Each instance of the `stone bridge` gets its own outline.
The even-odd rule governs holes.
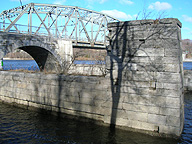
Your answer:
[[[20,49],[26,52],[33,57],[36,62],[41,70],[44,70],[48,72],[52,71],[53,72],[61,72],[63,71],[66,64],[71,63],[71,60],[73,55],[73,51],[72,42],[61,39],[45,36],[38,36],[23,34],[0,32],[0,59],[4,57],[7,53],[13,52],[17,49]]]

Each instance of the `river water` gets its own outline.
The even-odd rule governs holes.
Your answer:
[[[22,69],[34,71],[39,71],[39,68],[37,64],[34,60],[3,60],[3,69],[6,70],[11,70]],[[73,62],[75,63],[73,64],[103,64],[106,62],[102,61],[86,60],[87,61],[83,60],[77,60]]]
[[[99,125],[93,122],[85,122],[74,119],[68,116],[60,117],[56,116],[35,111],[28,110],[12,106],[0,102],[0,144],[14,144],[19,143],[26,144],[107,144],[105,143],[112,144],[171,144],[188,144],[192,143],[192,93],[185,93],[185,118],[184,129],[180,139],[177,140],[168,138],[163,138],[151,136],[144,134],[129,131],[119,130],[121,129],[112,130],[108,127]],[[4,65],[4,69],[8,65],[5,60]],[[28,63],[34,63],[34,61],[28,61]],[[26,64],[27,62],[22,61],[21,63]],[[12,61],[12,68],[15,65]],[[33,64],[33,69],[35,66]],[[18,63],[19,61],[14,62]]]
[[[39,68],[37,64],[34,60],[3,60],[4,66],[3,64],[3,68],[4,70],[8,70],[12,69],[10,70],[20,69],[35,70],[39,70]],[[77,60],[73,62],[76,64],[96,64],[94,63],[99,64],[103,64],[106,62],[102,61],[94,61],[88,60],[90,61],[86,60],[87,61],[83,60]],[[192,70],[192,62],[184,62],[183,65],[184,70]]]

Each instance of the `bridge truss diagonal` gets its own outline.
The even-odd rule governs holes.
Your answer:
[[[73,6],[68,6],[48,4],[43,4],[31,3],[26,5],[25,5],[8,10],[3,11],[0,15],[0,31],[5,32],[17,33],[21,34],[40,35],[44,35],[55,38],[68,40],[72,40],[73,44],[77,46],[100,47],[104,47],[107,45],[106,36],[108,32],[107,27],[107,23],[120,21],[117,19],[102,13],[86,9]]]

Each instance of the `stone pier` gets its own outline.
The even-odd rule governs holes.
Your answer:
[[[107,50],[108,52],[107,62],[108,76],[111,82],[111,93],[112,100],[107,107],[112,111],[105,115],[105,122],[108,123],[119,124],[134,128],[155,131],[162,133],[180,135],[183,129],[184,117],[184,107],[183,84],[183,69],[181,43],[181,23],[176,19],[162,19],[160,20],[143,20],[112,23],[108,24],[109,34],[108,38],[110,42]]]

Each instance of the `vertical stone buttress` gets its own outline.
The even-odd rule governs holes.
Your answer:
[[[108,24],[109,35],[108,36],[110,43],[107,49],[108,53],[106,60],[106,66],[108,70],[108,76],[111,81],[111,87],[112,101],[111,112],[105,115],[105,122],[118,125],[126,126],[134,128],[159,132],[160,133],[171,134],[179,136],[182,132],[184,120],[183,83],[183,70],[181,44],[181,23],[177,19],[169,18],[167,19],[155,20],[141,20],[131,21],[112,23]]]

